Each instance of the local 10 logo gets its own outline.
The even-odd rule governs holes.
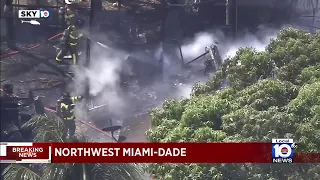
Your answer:
[[[40,10],[40,17],[44,18],[48,18],[50,15],[49,11],[47,10]]]
[[[294,151],[297,147],[297,144],[293,142],[293,139],[272,139],[272,163],[293,163],[293,159]]]

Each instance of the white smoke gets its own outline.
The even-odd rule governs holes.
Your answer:
[[[90,83],[90,94],[94,96],[99,95],[99,100],[95,103],[102,104],[108,103],[114,114],[115,113],[121,114],[128,106],[128,100],[123,95],[119,86],[120,82],[120,72],[123,66],[123,61],[128,53],[108,47],[110,48],[107,48],[97,45],[92,54],[90,67],[86,70],[76,72],[76,87],[79,89],[83,89],[83,80],[87,77]],[[257,34],[253,34],[246,32],[242,37],[235,40],[228,38],[219,30],[208,32],[204,32],[196,34],[193,39],[189,39],[182,44],[182,50],[185,62],[194,58],[205,52],[205,47],[214,44],[218,46],[220,53],[223,58],[227,57],[233,57],[238,49],[241,47],[252,47],[260,51],[264,50],[271,38],[275,36],[278,30],[270,29],[263,27]],[[195,81],[205,82],[208,79],[200,73],[195,75],[187,82],[174,82],[176,92],[172,93],[171,85],[165,84],[162,82],[154,82],[153,89],[145,90],[146,91],[157,91],[158,95],[154,95],[155,97],[160,96],[167,96],[171,93],[173,97],[179,98],[182,97],[188,98],[190,94]],[[192,72],[184,70],[177,64],[172,64],[173,57],[165,53],[164,58],[164,76],[170,77],[169,76],[179,73],[183,78]],[[199,69],[204,68],[203,61],[191,64],[192,69]],[[155,54],[155,59],[159,59],[162,50],[160,45],[159,49]],[[177,53],[175,58],[181,56]],[[151,96],[151,92],[145,92]]]
[[[184,58],[190,60],[196,57],[205,52],[205,47],[208,46],[209,46],[218,40],[217,35],[207,32],[202,32],[197,34],[196,34],[194,38],[190,41],[183,44],[181,48],[183,53]]]
[[[75,72],[75,86],[76,90],[83,93],[85,88],[83,83],[87,77],[89,81],[90,90],[89,92],[91,96],[98,96],[98,99],[95,99],[94,105],[108,104],[108,106],[112,109],[112,113],[121,113],[125,107],[125,100],[121,94],[121,90],[119,86],[120,82],[120,72],[122,69],[122,64],[126,54],[125,52],[117,50],[111,48],[107,49],[104,47],[97,45],[93,46],[91,60],[89,68],[85,70],[79,70]]]
[[[235,56],[239,48],[244,47],[251,47],[257,50],[258,51],[264,51],[266,47],[270,42],[271,39],[276,37],[278,32],[279,32],[279,29],[270,29],[262,27],[261,27],[259,31],[255,34],[250,33],[246,33],[240,38],[234,41],[230,40],[226,40],[226,44],[221,49],[223,53],[223,57],[229,57],[231,58]]]
[[[253,34],[248,32],[244,32],[242,37],[236,39],[236,40],[226,37],[222,31],[217,30],[209,32],[202,32],[195,35],[193,39],[189,40],[182,45],[182,49],[183,55],[186,61],[189,61],[205,52],[205,47],[214,44],[218,47],[222,59],[234,57],[239,48],[244,47],[251,47],[259,51],[264,51],[266,47],[270,42],[271,39],[276,37],[276,36],[280,29],[273,29],[261,26],[257,33]],[[185,84],[181,84],[178,88],[177,96],[181,96],[184,97],[189,98],[194,82],[192,82]],[[199,75],[195,80],[203,83],[207,80],[203,76]],[[194,68],[199,68],[204,67],[203,62],[202,64],[198,63],[190,64],[196,67]]]
[[[275,38],[280,29],[274,29],[268,28],[261,26],[258,31],[254,34],[249,32],[244,32],[243,35],[235,40],[225,36],[224,33],[218,30],[211,32],[203,32],[196,34],[194,38],[190,41],[182,45],[182,49],[185,59],[191,59],[196,57],[205,52],[205,47],[214,44],[218,46],[222,58],[229,57],[233,57],[236,53],[240,47],[251,47],[259,51],[264,51],[266,46],[269,44],[271,38]]]
[[[130,111],[126,111],[127,108],[134,109],[142,103],[140,102],[130,102],[130,100],[123,96],[120,87],[119,89],[120,77],[119,72],[123,66],[122,63],[128,53],[115,49],[104,49],[100,45],[98,49],[93,50],[91,60],[91,67],[87,70],[78,70],[75,75],[76,82],[75,86],[78,91],[83,92],[84,90],[83,82],[86,77],[89,79],[90,85],[90,95],[98,95],[99,99],[95,102],[97,105],[104,104],[109,104],[109,110],[116,114],[130,113]],[[254,34],[249,32],[245,32],[235,40],[228,38],[219,30],[203,32],[195,35],[194,38],[182,43],[182,50],[185,62],[194,58],[205,52],[205,47],[219,42],[218,47],[222,58],[234,56],[240,47],[252,47],[259,51],[263,51],[268,44],[271,38],[275,37],[279,30],[277,29],[272,29],[262,26],[258,32]],[[171,97],[176,98],[189,98],[193,86],[196,81],[205,82],[208,78],[200,74],[199,73],[187,82],[174,82],[175,86],[174,90],[168,82],[165,83],[161,81],[154,82],[153,87],[148,87],[140,90],[140,95],[148,96],[149,99],[155,99],[151,102],[156,102],[160,104],[163,100]],[[165,80],[176,73],[180,73],[182,77],[188,76],[188,70],[182,70],[179,63],[172,63],[175,59],[180,58],[179,51],[175,56],[171,56],[166,52],[164,56],[164,74]],[[203,68],[203,61],[200,63],[190,64],[195,69]],[[160,49],[156,53],[154,59],[159,59],[162,50]],[[143,101],[144,106],[149,105],[146,101]]]
[[[90,83],[90,94],[94,96],[103,91],[115,91],[118,87],[117,85],[119,81],[119,77],[118,73],[121,67],[121,60],[117,57],[113,57],[113,59],[112,60],[107,57],[102,57],[104,58],[96,58],[94,59],[95,63],[91,65],[88,71],[87,72],[87,76],[89,77]]]

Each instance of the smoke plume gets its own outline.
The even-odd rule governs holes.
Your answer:
[[[235,40],[230,38],[226,37],[222,31],[218,30],[203,32],[196,34],[193,39],[190,39],[183,43],[182,48],[183,55],[186,61],[189,61],[205,52],[205,47],[214,44],[218,47],[222,59],[228,58],[232,58],[236,53],[240,47],[251,47],[259,51],[264,51],[266,46],[268,45],[271,39],[271,38],[275,38],[280,29],[273,29],[261,26],[258,31],[254,34],[247,31],[243,32],[241,37]],[[195,80],[204,83],[208,78],[202,77],[204,76],[200,74],[194,78],[191,82],[178,86],[177,96],[189,97]],[[195,68],[204,68],[203,61],[199,61],[192,64]],[[177,52],[178,57],[179,52]]]
[[[150,85],[133,88],[130,92],[124,93],[119,86],[120,82],[120,71],[131,71],[131,69],[124,66],[124,61],[128,53],[124,51],[110,47],[105,47],[96,44],[93,50],[89,69],[76,72],[76,85],[77,89],[83,92],[84,88],[83,83],[85,78],[88,78],[90,83],[90,95],[99,97],[95,101],[96,105],[104,104],[108,104],[109,113],[119,117],[128,116],[136,109],[143,109],[143,106],[148,106],[151,104],[161,104],[165,98],[189,98],[193,86],[195,82],[199,81],[203,83],[208,80],[208,76],[204,76],[199,70],[204,69],[203,59],[191,64],[189,69],[181,68],[180,60],[180,53],[177,47],[164,48],[166,45],[156,47],[152,56],[142,56],[141,62],[156,61],[163,55],[164,62],[163,75],[158,75],[163,77],[156,80]],[[185,63],[189,61],[205,52],[205,47],[213,44],[217,45],[222,59],[234,56],[240,47],[251,47],[262,52],[269,43],[271,38],[274,38],[280,29],[273,29],[261,26],[258,31],[254,34],[247,31],[243,32],[241,37],[235,40],[225,36],[223,32],[219,30],[213,30],[196,34],[193,38],[183,41],[181,47]],[[175,49],[173,53],[169,53],[168,49]],[[142,50],[136,54],[143,54],[146,52]]]
[[[75,72],[75,87],[78,92],[84,93],[85,89],[85,83],[86,77],[89,82],[90,90],[89,92],[92,97],[96,97],[94,100],[94,105],[99,105],[108,104],[107,106],[110,111],[109,113],[115,115],[120,114],[124,111],[125,105],[125,99],[119,86],[120,84],[120,72],[123,68],[123,61],[126,55],[126,52],[114,49],[113,48],[104,46],[97,43],[93,47],[91,51],[91,58],[90,65],[88,69],[81,69]]]

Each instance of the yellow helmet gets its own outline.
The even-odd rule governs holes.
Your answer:
[[[73,31],[76,29],[76,26],[74,25],[70,25],[69,28],[72,32]]]

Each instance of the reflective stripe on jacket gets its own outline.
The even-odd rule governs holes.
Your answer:
[[[74,120],[75,116],[74,115],[74,110],[75,104],[76,102],[81,100],[82,98],[82,96],[75,96],[71,97],[71,99],[72,103],[68,104],[70,103],[65,103],[61,102],[59,106],[60,114],[64,120]]]
[[[82,100],[82,96],[74,96],[72,97],[71,98],[72,102],[75,103],[78,101]]]
[[[69,44],[72,45],[77,45],[78,41],[78,39],[82,37],[84,35],[81,33],[79,33],[75,30],[71,30],[69,34]]]
[[[75,104],[72,104],[68,105],[70,104],[61,103],[60,106],[61,115],[64,120],[73,120],[74,118],[74,110]]]

